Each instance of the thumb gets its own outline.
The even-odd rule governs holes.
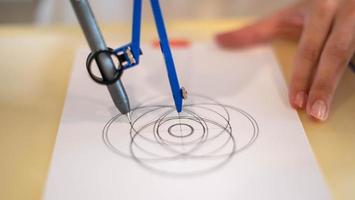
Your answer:
[[[303,4],[297,4],[280,11],[275,14],[268,17],[260,20],[252,24],[245,27],[216,35],[216,39],[217,43],[223,47],[227,48],[231,48],[244,47],[254,45],[260,43],[269,41],[277,37],[280,37],[292,39],[297,39],[300,35],[302,31],[304,18]]]
[[[274,17],[270,17],[262,20],[251,25],[238,29],[218,34],[215,39],[216,39],[217,43],[223,47],[228,48],[244,47],[267,41],[275,36],[276,27],[278,20]]]

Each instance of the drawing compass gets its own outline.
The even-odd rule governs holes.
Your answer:
[[[134,0],[133,5],[133,17],[131,41],[129,44],[114,49],[106,47],[92,50],[93,52],[89,54],[87,61],[87,69],[90,76],[94,81],[101,84],[110,85],[117,82],[120,82],[120,78],[124,71],[139,64],[142,53],[140,46],[141,25],[142,11],[142,0]],[[168,38],[160,5],[158,0],[150,0],[152,10],[159,38],[159,43],[164,59],[169,82],[176,109],[179,114],[182,110],[183,99],[187,98],[187,93],[185,89],[180,86]],[[112,67],[108,74],[107,70],[103,69],[100,62],[97,61],[103,56],[114,57],[118,60],[118,64],[112,71]],[[102,76],[103,77],[98,77],[92,73],[91,66],[92,60],[95,60]],[[83,5],[77,5],[78,0],[72,0],[73,5],[80,11]],[[92,24],[82,24],[85,33],[86,28],[92,26]],[[85,0],[80,0],[83,2],[88,6],[88,2]],[[112,99],[117,95],[111,93]],[[80,14],[77,10],[77,15]],[[88,38],[89,44],[91,42]]]

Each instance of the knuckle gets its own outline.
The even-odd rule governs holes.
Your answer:
[[[291,87],[294,88],[300,89],[304,88],[307,84],[309,82],[308,77],[306,77],[302,74],[298,73],[294,73],[291,79]]]
[[[312,92],[318,94],[323,94],[325,96],[330,95],[332,92],[334,88],[334,85],[332,81],[328,80],[329,81],[325,80],[322,80],[315,84],[314,85],[312,89]]]
[[[347,0],[349,1],[344,1],[342,5],[342,10],[344,10],[346,14],[350,17],[354,17],[355,11],[355,0]]]
[[[352,1],[352,3],[343,4],[341,8],[339,8],[339,12],[337,12],[336,17],[337,21],[339,21],[343,24],[347,24],[351,26],[355,23],[353,23],[355,20],[355,1]]]
[[[334,12],[337,7],[337,1],[333,0],[317,0],[316,3],[317,8],[318,6],[318,11],[321,13],[326,14]]]
[[[349,45],[343,42],[333,42],[329,44],[326,50],[326,55],[330,57],[331,59],[340,60],[344,58],[346,58],[350,51]]]
[[[294,93],[298,91],[302,91],[306,89],[303,85],[304,84],[299,84],[301,83],[294,81],[296,80],[294,80],[290,82],[289,86],[289,90]]]
[[[301,48],[301,54],[302,58],[311,63],[314,63],[318,61],[319,57],[319,48],[318,50],[317,45],[310,43],[309,43],[305,45]]]

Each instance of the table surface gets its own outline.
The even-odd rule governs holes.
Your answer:
[[[0,27],[0,81],[0,199],[12,200],[29,199],[41,199],[44,187],[62,111],[75,52],[78,47],[86,44],[83,36],[79,27],[62,25],[46,27],[24,26],[4,26]],[[333,105],[329,120],[324,123],[314,123],[303,112],[299,112],[300,117],[323,174],[335,199],[355,199],[355,74],[347,69],[339,87]],[[209,40],[218,32],[241,26],[246,23],[246,20],[224,20],[210,21],[177,21],[168,23],[170,38],[186,38],[195,41]],[[277,40],[272,43],[286,81],[288,82],[291,71],[292,58],[296,48],[296,42]],[[122,44],[130,39],[130,26],[126,24],[107,24],[102,27],[108,44]],[[143,24],[143,41],[150,41],[156,38],[153,24]]]

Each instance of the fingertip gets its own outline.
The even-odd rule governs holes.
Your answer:
[[[306,111],[308,115],[314,118],[319,121],[324,121],[328,118],[330,111],[331,103],[333,99],[335,93],[336,85],[334,82],[328,81],[329,79],[323,77],[319,79],[320,73],[317,73],[317,75],[311,88],[310,87],[309,98]]]
[[[217,43],[223,47],[228,48],[241,48],[254,45],[254,44],[263,42],[266,38],[270,37],[267,32],[260,32],[261,27],[258,27],[257,24],[253,24],[255,25],[251,25],[227,32],[218,34],[216,36]]]
[[[225,46],[226,42],[227,33],[218,33],[214,38],[217,43],[218,44],[222,46]]]
[[[307,108],[306,111],[309,116],[314,120],[316,121],[323,122],[328,118],[329,112],[329,106],[326,102],[325,100],[320,99],[316,99],[316,100],[307,104]]]
[[[289,103],[291,107],[295,109],[299,109],[295,103],[295,99],[294,101],[295,98],[292,92],[290,90],[289,95]]]
[[[308,119],[313,122],[317,123],[321,123],[325,121],[327,120],[325,120],[323,121],[316,118],[311,115],[307,114]]]
[[[219,45],[225,48],[236,48],[240,46],[239,43],[240,39],[239,34],[238,35],[239,30],[233,30],[235,31],[226,32],[217,34],[215,37],[215,39]]]
[[[307,102],[307,93],[304,91],[297,91],[299,92],[291,93],[290,98],[290,102],[293,108],[294,107],[296,109],[301,109],[305,108],[305,106]]]

